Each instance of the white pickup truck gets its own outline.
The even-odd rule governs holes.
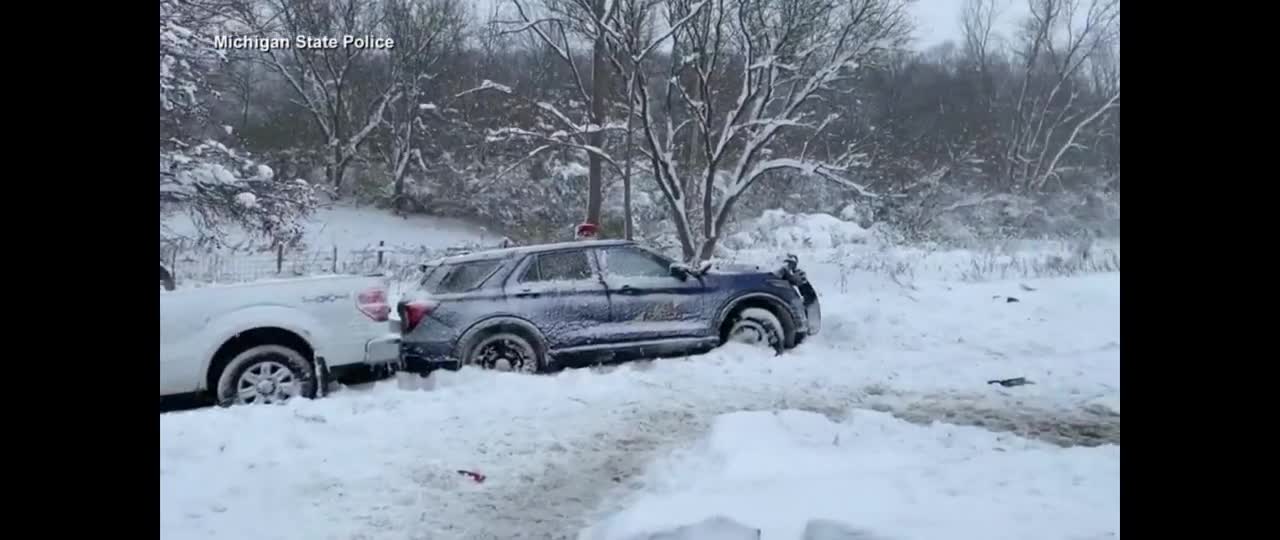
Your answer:
[[[160,397],[195,394],[210,396],[220,405],[280,402],[296,396],[315,397],[324,393],[327,383],[399,361],[399,333],[394,331],[385,278],[378,276],[327,276],[258,281],[250,283],[190,288],[176,287],[162,265],[160,300]]]

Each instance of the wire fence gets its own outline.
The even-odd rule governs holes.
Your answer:
[[[182,246],[161,246],[161,261],[170,269],[177,283],[233,283],[266,279],[331,274],[358,274],[381,273],[398,280],[411,277],[423,263],[435,258],[478,249],[505,247],[501,245],[469,245],[438,249],[423,247],[411,248],[388,246],[384,242],[358,249],[342,249],[338,247],[302,249],[280,246],[273,249],[207,249]]]

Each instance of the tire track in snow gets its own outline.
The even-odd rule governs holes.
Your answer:
[[[1059,411],[1028,409],[998,408],[962,401],[942,401],[925,400],[897,407],[878,404],[867,408],[886,412],[906,421],[921,424],[936,422],[979,427],[998,432],[1009,432],[1025,438],[1034,439],[1064,447],[1079,446],[1089,447],[1110,444],[1120,445],[1120,415],[1088,409],[1069,411]]]
[[[680,396],[673,393],[607,410],[609,428],[562,438],[545,448],[541,463],[515,478],[484,490],[483,497],[463,496],[456,504],[469,505],[485,517],[471,521],[465,531],[435,519],[419,524],[436,531],[429,538],[512,539],[574,538],[580,530],[622,506],[629,495],[644,488],[642,473],[655,457],[698,440],[716,415],[750,410],[795,409],[819,413],[839,422],[853,407],[878,410],[915,423],[943,422],[1009,432],[1062,446],[1119,444],[1119,418],[1088,411],[1002,408],[985,402],[986,397],[941,394],[912,396],[901,394],[894,396],[895,404],[867,400],[880,392],[875,388],[852,388],[836,385],[780,392],[762,392],[745,389],[739,394],[716,394],[720,401],[701,396]],[[592,406],[583,401],[582,416],[598,416]],[[569,426],[581,420],[572,414],[558,419]],[[534,451],[523,448],[512,455],[532,455]],[[452,529],[458,536],[446,535]]]

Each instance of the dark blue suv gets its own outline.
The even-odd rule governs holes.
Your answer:
[[[401,359],[405,370],[424,373],[440,367],[454,369],[467,364],[490,369],[531,372],[648,357],[675,356],[706,352],[730,340],[749,342],[783,352],[819,331],[821,314],[817,295],[792,255],[776,272],[752,268],[689,268],[629,240],[594,240],[499,249],[443,258],[424,265],[419,291],[397,305],[402,329]]]

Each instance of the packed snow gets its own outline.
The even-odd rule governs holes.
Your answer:
[[[162,538],[382,539],[575,538],[609,540],[659,532],[721,516],[764,533],[762,538],[795,538],[812,520],[831,520],[885,539],[1040,539],[1110,538],[1119,536],[1119,273],[1115,272],[969,283],[943,272],[904,275],[842,261],[838,250],[801,253],[801,262],[823,297],[823,332],[783,356],[733,343],[702,356],[534,376],[476,371],[442,372],[425,379],[405,375],[361,388],[341,388],[328,398],[279,406],[198,410],[160,415],[161,533]],[[1032,383],[1008,388],[989,382],[1017,377]],[[458,471],[481,472],[482,483]]]

